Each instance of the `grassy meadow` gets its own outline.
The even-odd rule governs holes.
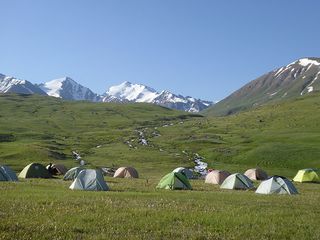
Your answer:
[[[283,239],[320,239],[319,219],[320,209],[318,202],[320,198],[320,184],[296,184],[301,195],[291,196],[269,195],[258,195],[251,191],[220,190],[217,186],[204,184],[202,180],[192,180],[193,191],[177,191],[155,190],[156,180],[137,179],[131,180],[105,178],[112,191],[104,192],[94,192],[74,191],[67,189],[71,182],[65,182],[59,179],[44,180],[34,179],[29,179],[14,183],[1,183],[0,205],[1,209],[0,239],[166,239]]]
[[[316,94],[291,101],[271,104],[249,111],[226,117],[213,118],[196,115],[147,104],[124,104],[73,102],[47,97],[9,94],[0,96],[0,164],[7,164],[19,173],[30,162],[49,163],[64,163],[68,168],[79,165],[72,157],[71,151],[78,151],[91,168],[104,167],[134,166],[138,170],[141,178],[133,180],[106,178],[107,183],[112,190],[108,192],[92,192],[74,191],[67,189],[71,183],[57,179],[23,179],[16,183],[0,182],[0,239],[171,239],[176,238],[199,239],[320,239],[319,216],[320,184],[295,184],[300,194],[296,196],[270,196],[258,195],[251,191],[235,191],[221,190],[216,186],[204,184],[204,180],[192,180],[193,191],[174,191],[156,190],[155,187],[162,176],[178,166],[192,167],[195,154],[203,155],[210,168],[227,170],[233,172],[243,172],[248,168],[259,166],[267,171],[270,175],[277,174],[292,178],[299,168],[320,167],[320,111],[320,95]],[[146,146],[139,144],[140,131],[148,142]]]

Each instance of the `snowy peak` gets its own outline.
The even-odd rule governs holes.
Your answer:
[[[58,97],[58,98],[61,97],[60,94],[60,92],[62,88],[63,82],[67,79],[65,78],[60,78],[62,79],[58,79],[47,82],[39,85],[39,87],[49,95],[49,96]]]
[[[292,63],[287,66],[288,67],[292,65],[298,64],[304,67],[308,66],[309,65],[314,65],[319,66],[320,64],[320,59],[318,58],[302,58]]]
[[[30,82],[25,80],[21,80],[13,77],[2,75],[4,74],[0,74],[0,93],[12,93],[31,94],[36,94],[45,95],[47,94],[38,87],[39,86],[34,85]]]
[[[170,108],[191,112],[198,112],[206,108],[213,103],[208,101],[203,101],[199,99],[195,99],[191,97],[184,97],[180,95],[176,95],[168,91],[162,91],[159,93],[154,89],[144,85],[140,84],[135,84],[128,82],[124,82],[119,85],[114,86],[110,87],[108,91],[104,95],[102,102],[141,102],[152,103]]]
[[[100,97],[89,89],[79,84],[69,77],[65,77],[57,79],[38,85],[44,91],[50,96],[61,98],[69,100],[78,100],[99,101]]]
[[[119,99],[119,101],[124,101],[143,102],[152,102],[152,100],[156,97],[158,93],[153,89],[143,85],[139,84],[133,84],[127,81],[118,85],[110,87],[108,91],[105,94],[105,96],[111,96],[117,99]]]
[[[287,76],[291,76],[294,78],[296,78],[303,74],[306,74],[309,70],[313,71],[315,67],[317,70],[320,66],[320,59],[318,58],[303,58],[288,64],[288,65],[277,69],[273,71],[275,77],[277,78]]]
[[[165,90],[166,91],[162,91],[154,100],[154,103],[168,102],[177,103],[187,103],[189,100],[187,98],[180,95],[176,95],[170,92]]]

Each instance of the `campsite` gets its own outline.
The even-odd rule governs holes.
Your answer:
[[[33,162],[42,164],[44,168],[50,163],[64,165],[68,169],[74,168],[63,181],[64,175],[55,175],[51,178],[19,178],[18,182],[0,181],[0,212],[2,219],[0,226],[0,239],[124,239],[168,239],[177,238],[200,239],[256,239],[257,234],[262,239],[319,239],[320,233],[318,225],[320,190],[320,184],[293,182],[299,194],[259,194],[255,192],[262,180],[253,180],[254,190],[239,190],[221,189],[218,184],[206,183],[201,174],[205,168],[223,170],[233,174],[237,172],[242,174],[258,166],[270,176],[277,175],[284,176],[291,181],[302,168],[317,168],[318,161],[314,156],[319,156],[314,141],[318,136],[317,127],[317,114],[310,115],[304,114],[316,108],[320,96],[316,95],[302,98],[292,102],[272,105],[234,116],[222,118],[213,118],[183,113],[151,105],[139,104],[128,105],[84,103],[71,102],[37,96],[13,95],[0,95],[0,104],[3,109],[10,109],[0,120],[6,134],[13,134],[13,140],[1,142],[1,155],[2,163],[10,166],[17,175],[27,166]],[[68,189],[81,169],[114,169],[133,166],[138,173],[138,178],[115,178],[107,174],[103,177],[109,191],[85,191]],[[198,179],[188,179],[193,190],[170,190],[157,188],[161,179],[173,171],[184,172],[182,167],[198,170]],[[136,129],[143,129],[149,145],[139,144]],[[275,153],[270,147],[271,138],[283,147]],[[305,117],[297,118],[288,122],[286,118],[288,114],[303,116],[308,116],[308,126]],[[299,132],[300,126],[304,126],[302,139]],[[18,131],[12,131],[18,126],[26,126]],[[301,176],[308,178],[308,169]],[[79,165],[81,159],[87,163],[83,166]],[[75,119],[71,124],[64,119]],[[96,118],[88,117],[93,111]],[[56,109],[64,109],[61,113],[57,113]],[[160,136],[153,136],[156,130]],[[9,121],[13,122],[9,125],[3,124]],[[133,147],[128,146],[127,141],[131,143]],[[301,156],[307,161],[300,161]],[[270,120],[276,116],[277,121]],[[262,118],[265,122],[256,121]],[[281,135],[273,133],[281,131]],[[307,226],[300,226],[307,222]]]
[[[319,0],[295,1],[285,0],[279,1],[157,0],[93,0],[0,0],[1,15],[0,70],[0,240],[320,240],[320,93]]]

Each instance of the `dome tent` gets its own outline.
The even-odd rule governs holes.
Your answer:
[[[157,188],[164,189],[177,190],[175,189],[184,190],[191,190],[192,188],[189,181],[187,177],[181,173],[176,172],[172,172],[166,175],[162,178],[157,186]]]
[[[268,176],[266,172],[259,168],[252,168],[254,169],[249,169],[243,174],[246,176],[251,180],[264,180],[268,179]]]
[[[315,169],[309,168],[310,169],[305,169],[299,170],[295,177],[294,176],[293,181],[298,182],[320,182],[320,171],[319,169]]]
[[[53,177],[51,175],[48,171],[42,164],[36,163],[32,163],[28,165],[20,172],[19,177],[20,178],[49,178]]]
[[[63,178],[63,180],[74,180],[80,172],[81,171],[85,168],[79,167],[74,167],[72,168],[66,172],[66,173]]]
[[[15,172],[10,168],[7,166],[4,165],[0,166],[0,181],[18,181],[18,179]]]
[[[109,188],[104,180],[103,176],[100,170],[88,169],[84,169],[79,173],[69,188],[73,190],[97,191],[107,191],[110,189]]]
[[[236,173],[227,177],[223,182],[220,187],[222,189],[239,189],[243,190],[255,188],[252,182],[249,178],[244,175],[240,173]]]
[[[291,181],[290,182],[287,178],[279,176],[273,176],[268,179],[269,180],[262,181],[258,188],[257,187],[256,193],[261,194],[298,194],[298,192],[297,190]]]
[[[230,174],[229,172],[221,170],[213,170],[207,174],[205,179],[205,183],[216,184],[217,184],[221,185],[223,182]]]
[[[184,174],[188,179],[192,179],[194,176],[193,177],[193,172],[190,170],[186,168],[182,167],[179,167],[175,169],[174,168],[173,172],[178,172]]]
[[[46,166],[46,168],[51,174],[56,175],[64,175],[68,170],[64,165],[60,164],[51,164],[50,162],[50,164]]]
[[[136,169],[132,167],[122,167],[118,168],[114,174],[113,178],[139,178],[139,175]]]

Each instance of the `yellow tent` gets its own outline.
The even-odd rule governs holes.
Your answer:
[[[299,170],[295,177],[294,177],[293,181],[298,182],[320,182],[320,170],[316,169],[311,169],[311,168],[309,169],[305,169]]]

